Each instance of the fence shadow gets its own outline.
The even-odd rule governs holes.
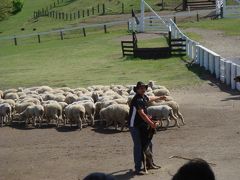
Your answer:
[[[206,81],[211,81],[208,84],[215,87],[219,88],[220,90],[229,94],[233,96],[235,96],[239,95],[239,92],[236,90],[232,90],[230,86],[226,85],[225,83],[221,83],[220,80],[216,79],[214,75],[210,74],[210,72],[208,71],[196,64],[194,64],[191,62],[183,60],[186,64],[187,69],[197,75],[200,79]]]
[[[111,173],[109,175],[113,176],[116,180],[128,180],[134,178],[134,173],[132,169],[124,169],[126,170],[122,170]]]

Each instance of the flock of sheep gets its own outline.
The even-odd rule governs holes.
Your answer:
[[[126,125],[129,113],[129,105],[135,94],[133,90],[134,85],[129,85],[125,86],[121,85],[116,85],[106,86],[98,85],[96,86],[92,86],[85,88],[80,88],[72,89],[68,87],[56,88],[45,86],[26,88],[10,89],[3,91],[0,90],[0,124],[2,128],[5,125],[11,125],[12,121],[25,122],[26,127],[30,124],[35,127],[41,127],[43,123],[47,124],[52,123],[56,124],[56,127],[76,124],[80,130],[84,124],[94,126],[96,121],[105,122],[107,127],[112,125],[117,129],[120,124],[121,130],[123,130]],[[175,125],[179,126],[178,118],[184,125],[184,120],[182,115],[179,110],[179,105],[170,95],[169,91],[166,87],[157,85],[153,81],[149,81],[149,87],[147,90],[146,95],[151,96],[166,96],[166,100],[150,103],[148,108],[148,112],[153,118],[162,122],[167,120],[167,127],[172,119],[175,121]]]

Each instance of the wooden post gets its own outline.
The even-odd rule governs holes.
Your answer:
[[[62,41],[64,37],[63,38],[63,33],[64,32],[60,31],[60,36]]]
[[[65,17],[64,12],[62,12],[62,18],[64,21]]]
[[[105,4],[103,4],[102,7],[102,14],[105,15]]]
[[[100,5],[98,3],[97,8],[97,12],[100,13]]]
[[[83,29],[83,34],[85,38],[86,36],[86,32],[84,27]]]
[[[176,25],[176,16],[174,16],[174,22]]]
[[[53,7],[56,7],[55,1]]]
[[[122,3],[122,14],[124,14],[124,3]]]
[[[59,19],[61,19],[61,13],[59,11]]]
[[[90,15],[89,10],[88,8],[87,10],[87,16],[89,16]]]
[[[83,11],[82,14],[83,12],[83,17],[85,17],[85,10],[83,10]]]
[[[40,43],[41,42],[39,33],[37,36],[38,38],[38,43]]]
[[[168,43],[170,50],[170,55],[172,52],[172,46],[171,42],[172,36],[171,35],[171,31],[169,31],[168,34],[169,38],[168,36]]]
[[[199,22],[199,15],[197,11],[197,22]]]
[[[220,17],[221,19],[224,18],[224,13],[223,12],[224,10],[222,6],[220,9]]]
[[[96,14],[95,13],[94,11],[95,11],[94,7],[92,7],[92,15]]]
[[[78,18],[80,18],[80,11],[78,9]]]
[[[104,33],[107,33],[107,27],[108,26],[104,25]]]
[[[184,11],[188,10],[187,9],[187,0],[183,0],[182,9]]]
[[[17,45],[17,39],[18,38],[14,37],[14,43],[16,47]]]

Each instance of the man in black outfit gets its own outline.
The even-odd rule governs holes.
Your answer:
[[[132,100],[130,106],[129,119],[128,123],[131,135],[133,140],[134,146],[134,152],[135,174],[140,175],[144,173],[141,173],[142,162],[143,154],[142,156],[143,148],[143,147],[146,142],[146,140],[150,140],[146,137],[148,136],[147,130],[149,126],[154,129],[159,125],[158,123],[154,123],[151,119],[151,117],[147,115],[147,106],[148,102],[159,100],[164,100],[166,96],[157,96],[149,97],[145,95],[145,93],[148,87],[148,85],[146,85],[142,82],[138,82],[136,86],[134,88],[134,92],[135,90],[136,94]],[[150,149],[152,149],[152,144],[151,142],[148,142],[150,147],[151,147]]]

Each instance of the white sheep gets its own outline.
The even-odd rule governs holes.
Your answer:
[[[20,118],[21,120],[25,119],[25,121],[26,127],[32,118],[33,121],[33,125],[36,126],[37,126],[37,121],[39,122],[39,126],[40,128],[43,120],[44,109],[42,105],[30,105],[32,106],[28,106],[21,114],[20,112]]]
[[[99,119],[100,117],[100,112],[102,108],[105,108],[111,105],[116,104],[117,104],[117,102],[113,100],[103,100],[105,101],[100,101],[95,103],[95,119]]]
[[[151,106],[166,105],[167,105],[173,109],[173,113],[175,117],[179,118],[182,122],[183,125],[185,125],[185,121],[183,116],[181,112],[180,113],[180,108],[178,103],[175,101],[164,101],[166,102],[156,103],[151,103]]]
[[[16,104],[14,100],[10,99],[0,99],[0,103],[6,103],[10,105],[12,110],[12,112],[15,108],[15,104]]]
[[[4,99],[8,99],[17,100],[19,99],[19,97],[17,93],[7,93],[6,95],[5,93]]]
[[[9,90],[5,90],[3,93],[3,98],[5,98],[5,95],[9,93],[17,93],[17,89],[7,89]]]
[[[30,97],[26,96],[28,97],[26,97],[20,101],[21,103],[26,102],[31,102],[37,105],[40,105],[41,103],[39,99]]]
[[[153,90],[153,94],[156,96],[170,96],[170,91],[168,89],[162,88],[164,89],[157,89]]]
[[[76,123],[79,129],[81,130],[82,129],[82,125],[84,121],[85,123],[85,109],[83,105],[79,104],[72,104],[68,105],[65,109],[66,118],[70,121],[70,123],[71,127],[72,125],[72,123]],[[65,122],[64,124],[66,124]]]
[[[4,98],[3,97],[3,91],[0,90],[0,99]]]
[[[0,113],[1,127],[3,127],[3,123],[7,123],[6,124],[10,123],[11,119],[11,114],[12,110],[11,106],[7,103],[2,103],[4,104],[0,104]]]
[[[73,94],[68,94],[65,99],[65,101],[67,104],[71,104],[76,101],[77,101],[78,97],[77,95]]]
[[[121,126],[121,130],[122,132],[124,128],[126,124],[126,123],[129,113],[129,106],[120,104],[114,104],[109,106],[105,108],[103,108],[100,112],[100,116],[101,120],[105,120],[106,122],[106,127],[107,127],[113,123],[115,127],[116,130],[118,126],[118,122]]]
[[[149,116],[150,115],[153,119],[158,120],[167,120],[167,123],[166,128],[170,127],[169,126],[169,124],[172,118],[175,122],[175,125],[173,126],[177,125],[177,127],[180,127],[176,117],[175,117],[173,113],[173,109],[170,107],[166,105],[160,105],[158,106],[152,106],[147,108],[147,112]]]
[[[35,104],[32,102],[22,102],[20,103],[16,103],[15,105],[15,109],[16,113],[20,114],[21,113],[29,106],[33,106]]]
[[[43,105],[44,109],[44,116],[46,119],[48,124],[49,124],[51,120],[55,120],[56,122],[57,127],[59,126],[59,122],[62,121],[62,108],[60,104],[56,102],[51,103],[45,104]]]

